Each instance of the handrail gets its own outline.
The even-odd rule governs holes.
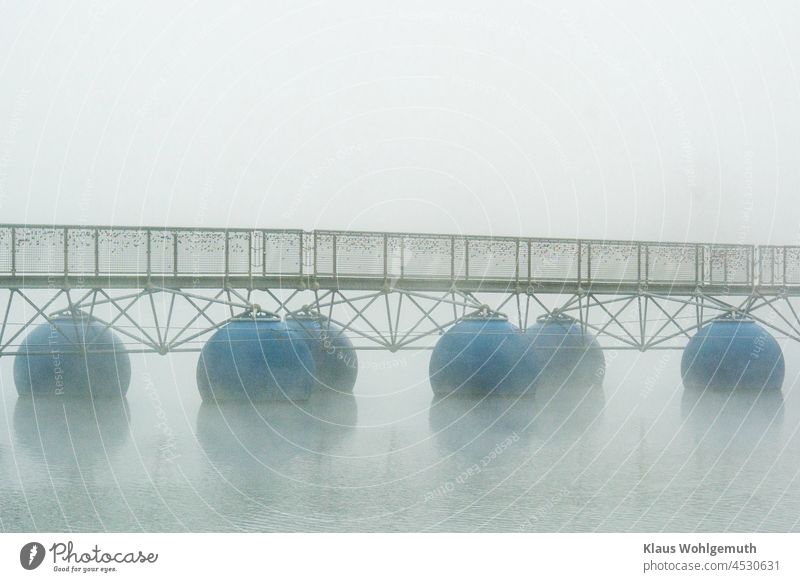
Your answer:
[[[487,280],[529,285],[542,281],[574,282],[577,286],[598,283],[707,285],[768,286],[800,285],[800,246],[617,240],[328,230],[162,227],[1,224],[0,229],[0,276],[21,277],[40,275],[112,277],[118,275],[139,275],[143,277],[191,276],[300,277],[313,278],[440,279],[476,282]]]

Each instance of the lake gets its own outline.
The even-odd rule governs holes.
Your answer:
[[[680,386],[680,351],[606,352],[607,371],[602,387],[587,390],[565,386],[541,391],[534,399],[434,399],[427,377],[428,351],[360,353],[360,376],[353,395],[317,394],[306,404],[212,406],[201,402],[194,380],[197,354],[134,355],[132,384],[125,401],[20,400],[14,389],[10,358],[1,360],[2,408],[0,415],[0,528],[5,531],[561,531],[797,531],[800,518],[800,407],[794,386],[799,370],[800,348],[784,344],[787,370],[782,396],[693,396]]]

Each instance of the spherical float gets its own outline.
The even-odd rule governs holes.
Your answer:
[[[199,390],[204,401],[249,400],[291,401],[308,399],[314,384],[314,360],[306,342],[295,330],[289,329],[277,315],[265,313],[248,313],[233,319],[213,334],[203,347],[198,361],[196,377]]]
[[[479,395],[519,395],[529,391],[536,376],[536,365],[524,335],[504,317],[492,315],[464,318],[454,325],[438,340],[430,359],[429,372],[432,389],[439,396],[453,393]]]
[[[308,346],[313,358],[315,366],[315,387],[340,392],[352,392],[358,375],[358,359],[353,345],[341,326],[320,315],[314,314],[298,314],[287,317],[286,321],[288,328],[297,332],[297,336],[304,339]]]
[[[749,318],[721,317],[702,327],[689,341],[683,352],[681,363],[681,370],[684,386],[691,389],[734,390],[780,390],[783,382],[785,367],[782,351],[776,340],[762,327]]]
[[[46,394],[85,397],[99,397],[124,396],[129,388],[131,373],[130,359],[120,339],[104,324],[81,312],[62,312],[50,318],[50,323],[39,325],[29,333],[21,345],[14,362],[14,378],[17,390],[21,396]]]
[[[592,334],[585,332],[579,322],[567,317],[548,316],[537,319],[535,324],[529,327],[526,331],[539,372],[536,382],[537,386],[589,386],[601,383],[605,370],[605,359],[603,351]]]

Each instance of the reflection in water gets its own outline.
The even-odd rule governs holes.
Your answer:
[[[490,451],[511,441],[525,440],[530,436],[536,411],[534,399],[529,397],[520,398],[510,397],[473,397],[454,394],[433,399],[430,406],[429,421],[431,430],[438,442],[452,452],[458,451],[469,457],[482,457]]]
[[[781,391],[750,392],[742,391],[728,392],[684,389],[681,401],[683,425],[680,431],[682,445],[675,447],[680,454],[668,465],[673,467],[673,487],[683,487],[685,499],[669,512],[670,521],[664,525],[665,529],[674,529],[676,524],[697,530],[726,531],[757,531],[774,528],[769,523],[781,522],[788,506],[779,510],[782,499],[797,476],[797,455],[788,446],[781,429],[784,415],[784,403]],[[783,529],[797,529],[796,517],[784,522]]]
[[[251,476],[278,469],[298,456],[326,452],[333,443],[354,426],[357,420],[357,408],[353,394],[330,393],[314,393],[309,401],[301,403],[267,402],[261,403],[239,402],[214,403],[204,402],[200,407],[197,418],[197,433],[199,441],[209,458],[220,470],[224,468]]]
[[[318,474],[328,474],[341,463],[334,457],[337,444],[352,428],[357,420],[356,401],[351,393],[314,392],[309,400],[301,403],[281,402],[203,402],[198,410],[196,432],[199,444],[207,459],[202,472],[196,479],[198,493],[220,515],[238,514],[237,527],[259,531],[281,529],[284,522],[304,523],[302,504],[325,498],[316,490],[307,497],[306,485],[327,484],[329,480],[318,480]]]
[[[784,405],[783,394],[779,391],[766,391],[756,392],[740,391],[726,392],[722,391],[685,389],[681,400],[681,410],[684,423],[696,438],[702,438],[707,442],[728,445],[743,445],[747,446],[760,440],[762,436],[778,433],[783,423]]]
[[[472,397],[452,395],[448,397],[434,398],[430,407],[430,426],[438,441],[453,451],[473,451],[477,454],[509,438],[527,438],[534,434],[541,438],[579,436],[586,434],[591,426],[595,425],[605,406],[605,398],[602,386],[561,385],[539,385],[535,398]]]
[[[566,385],[562,383],[540,384],[536,392],[537,412],[536,421],[537,433],[544,438],[552,436],[562,436],[572,434],[579,436],[589,431],[591,427],[596,425],[605,408],[605,397],[602,384],[585,385],[579,384]]]
[[[382,386],[363,384],[356,396],[318,393],[302,405],[269,403],[201,407],[194,382],[176,384],[176,391],[160,390],[158,407],[144,397],[129,399],[134,419],[129,430],[125,403],[23,399],[6,390],[9,427],[0,414],[0,452],[0,492],[0,512],[5,530],[96,531],[222,531],[239,530],[276,531],[520,531],[725,531],[797,531],[797,476],[800,465],[800,400],[775,393],[763,397],[678,392],[678,370],[642,391],[661,356],[636,354],[629,364],[605,377],[607,391],[541,385],[533,398],[431,398],[430,387],[398,369],[380,378]],[[173,464],[163,462],[164,421],[174,433],[179,456]]]
[[[358,423],[358,410],[355,397],[352,393],[337,392],[332,390],[314,392],[308,404],[311,417],[310,421],[312,429],[329,437],[345,434]]]
[[[220,468],[262,467],[269,468],[285,463],[305,449],[303,423],[307,415],[304,404],[279,402],[273,403],[228,402],[222,403],[203,402],[199,409],[197,419],[197,433],[200,444],[212,462]]]
[[[106,463],[109,457],[128,440],[130,432],[130,414],[127,399],[69,399],[56,396],[19,398],[15,404],[13,422],[15,437],[22,450],[26,451],[34,458],[58,467],[72,467],[82,470]]]

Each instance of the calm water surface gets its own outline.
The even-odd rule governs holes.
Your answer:
[[[354,396],[317,395],[305,406],[202,406],[194,383],[195,354],[135,357],[133,380],[126,402],[45,402],[17,399],[11,376],[12,359],[0,361],[0,529],[7,531],[679,531],[800,531],[800,406],[796,392],[800,349],[786,345],[787,377],[781,398],[693,398],[684,394],[679,377],[680,352],[607,353],[608,369],[603,388],[589,391],[570,388],[538,394],[534,400],[434,400],[426,376],[428,352],[400,354],[361,353],[362,368]]]

